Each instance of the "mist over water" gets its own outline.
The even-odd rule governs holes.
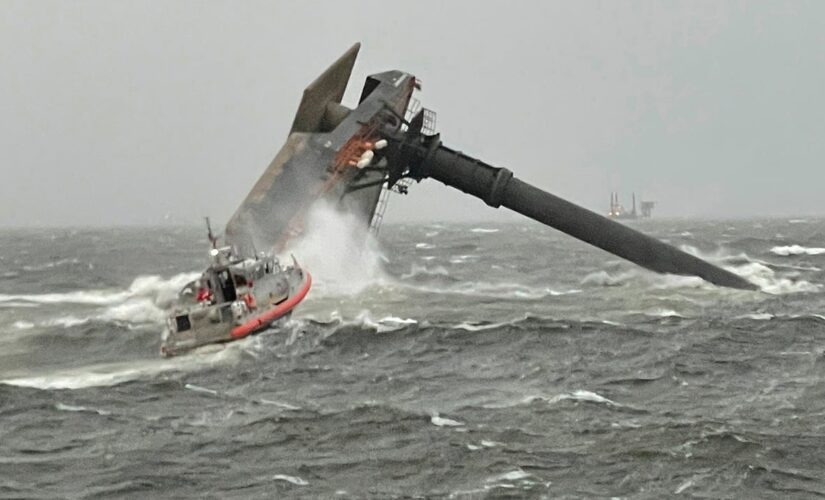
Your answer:
[[[165,310],[176,290],[206,267],[207,244],[200,228],[0,231],[0,491],[3,496],[134,497],[152,496],[246,498],[298,497],[382,498],[408,496],[467,498],[509,496],[662,498],[671,496],[801,498],[825,494],[822,424],[825,402],[823,286],[825,273],[825,220],[750,220],[728,221],[654,220],[633,222],[633,226],[749,278],[763,289],[755,292],[718,288],[696,278],[653,274],[536,224],[404,224],[383,226],[378,241],[360,236],[351,222],[323,208],[311,215],[313,231],[288,250],[315,277],[312,292],[283,329],[171,359],[157,357]]]

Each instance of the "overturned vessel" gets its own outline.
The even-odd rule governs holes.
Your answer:
[[[231,247],[215,248],[210,251],[211,263],[199,278],[186,285],[180,292],[176,303],[167,319],[167,324],[162,336],[161,355],[168,357],[180,354],[205,345],[229,342],[260,332],[289,318],[293,309],[305,298],[311,286],[311,275],[305,271],[293,260],[293,266],[282,266],[270,252],[244,258],[236,254]]]
[[[482,200],[492,208],[505,207],[655,272],[698,276],[715,285],[744,289],[756,289],[755,285],[737,275],[601,215],[572,203],[520,180],[508,169],[495,167],[444,145],[435,129],[435,113],[420,106],[412,94],[421,88],[420,81],[411,74],[396,70],[371,75],[366,80],[356,107],[350,108],[340,104],[361,45],[355,44],[305,90],[286,142],[228,223],[226,233],[228,243],[240,253],[251,253],[256,248],[285,249],[292,238],[306,230],[308,210],[321,199],[358,218],[377,231],[390,191],[406,194],[410,183],[432,178]]]

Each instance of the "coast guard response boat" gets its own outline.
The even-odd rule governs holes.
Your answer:
[[[270,253],[261,253],[252,258],[244,258],[237,255],[230,246],[218,248],[210,228],[209,237],[213,247],[210,252],[211,264],[198,279],[189,283],[179,292],[177,302],[172,310],[162,337],[161,354],[168,357],[205,345],[233,341],[261,331],[288,318],[293,310],[306,296],[311,286],[311,275],[300,267],[294,259],[292,266],[281,266],[276,257]]]

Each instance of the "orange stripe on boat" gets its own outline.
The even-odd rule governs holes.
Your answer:
[[[251,320],[243,324],[232,329],[231,336],[234,339],[242,338],[274,321],[287,313],[303,300],[307,294],[311,286],[312,278],[308,272],[304,271],[306,278],[304,286],[295,294],[274,308]]]

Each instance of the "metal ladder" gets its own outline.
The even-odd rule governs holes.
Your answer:
[[[410,178],[402,178],[391,188],[387,188],[386,183],[382,189],[374,214],[370,223],[370,231],[374,236],[378,235],[388,203],[391,192],[406,194],[408,188],[414,180]],[[436,114],[430,110],[424,108],[424,122],[422,131],[429,135],[435,133]],[[412,96],[405,112],[405,120],[410,121],[421,108],[420,101]],[[407,125],[402,125],[402,130],[406,130]]]

